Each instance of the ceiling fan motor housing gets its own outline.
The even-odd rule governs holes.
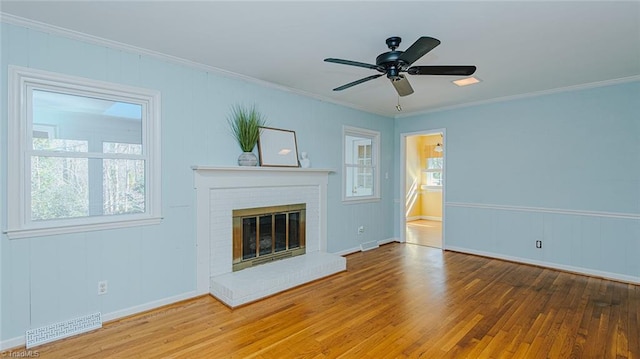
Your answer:
[[[406,71],[408,64],[399,59],[400,55],[403,54],[403,51],[391,51],[379,55],[376,59],[376,65],[381,67],[380,72],[386,73],[389,79],[394,79],[398,77],[401,71]]]

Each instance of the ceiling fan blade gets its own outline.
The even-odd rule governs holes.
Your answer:
[[[384,71],[380,67],[376,65],[359,62],[348,60],[332,58],[327,58],[323,60],[326,62],[336,63],[346,65],[361,67],[372,69],[380,71]]]
[[[410,65],[440,44],[440,41],[434,38],[428,37],[421,37],[415,42],[405,51],[400,55],[398,59],[403,61],[408,65]]]
[[[390,79],[397,92],[399,96],[406,96],[412,94],[414,91],[406,77],[403,75],[399,75],[398,78],[392,79]]]
[[[412,75],[436,75],[459,76],[469,76],[473,74],[476,70],[476,66],[415,66],[408,69],[407,72]]]
[[[352,82],[333,89],[333,91],[340,91],[351,87],[379,77],[383,75],[384,74],[378,74],[370,76],[369,76],[365,78],[355,81]]]

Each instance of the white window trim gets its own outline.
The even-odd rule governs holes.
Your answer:
[[[361,203],[376,202],[380,200],[380,132],[372,130],[348,126],[343,126],[342,141],[342,187],[341,191],[342,195],[342,201],[346,204],[354,204]],[[345,162],[346,153],[345,142],[346,136],[367,137],[372,139],[372,166],[374,170],[373,182],[373,194],[369,196],[360,196],[350,197],[346,196],[347,172],[347,166]]]
[[[425,190],[429,190],[429,192],[441,192],[443,186],[441,185],[423,185],[422,184],[421,189]],[[443,169],[424,169],[423,172],[428,173],[439,173],[444,174]]]
[[[8,100],[8,174],[7,179],[8,227],[5,233],[12,239],[128,227],[161,223],[161,190],[160,97],[159,91],[145,89],[77,77],[17,66],[9,65]],[[29,220],[30,193],[26,184],[31,177],[27,174],[26,155],[28,133],[31,129],[31,125],[27,119],[26,98],[28,90],[31,86],[40,87],[54,86],[64,88],[84,94],[94,93],[99,97],[133,100],[143,105],[148,120],[143,125],[142,133],[143,149],[149,151],[148,162],[145,174],[145,213],[135,214],[84,217],[80,218],[40,221],[36,222]]]

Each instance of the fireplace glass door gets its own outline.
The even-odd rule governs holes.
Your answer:
[[[234,256],[233,261],[233,271],[279,259],[287,258],[305,253],[305,204],[291,205],[246,209],[233,211],[234,232],[233,245]]]

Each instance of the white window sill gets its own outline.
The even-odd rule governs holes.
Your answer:
[[[10,239],[16,239],[45,236],[65,234],[92,231],[114,229],[148,225],[153,225],[161,223],[162,219],[161,217],[156,217],[152,218],[140,219],[133,220],[86,224],[40,228],[9,229],[5,232]]]
[[[344,198],[343,200],[343,204],[358,204],[367,203],[378,202],[380,201],[380,197],[365,197],[363,198]]]

